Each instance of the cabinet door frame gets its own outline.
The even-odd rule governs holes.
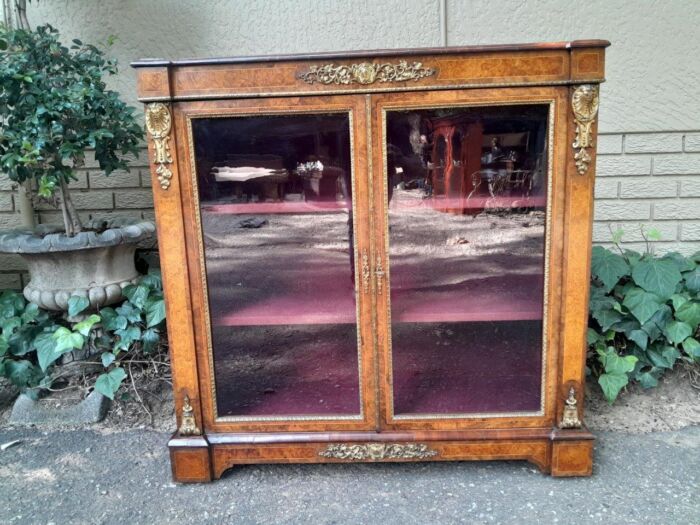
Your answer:
[[[372,261],[382,265],[387,293],[376,295],[378,369],[380,385],[380,425],[382,430],[449,430],[503,428],[551,427],[555,425],[560,378],[558,372],[567,356],[560,348],[564,327],[562,313],[563,299],[568,291],[561,287],[564,269],[563,250],[565,226],[566,182],[573,174],[568,161],[568,87],[507,88],[378,94],[372,95],[372,125],[373,149],[372,174],[374,251]],[[393,413],[393,395],[391,349],[390,263],[389,258],[386,146],[386,110],[424,109],[447,107],[502,106],[540,104],[549,105],[547,149],[549,158],[548,167],[548,196],[545,241],[545,290],[543,320],[542,404],[540,412],[530,415],[515,412],[492,414],[443,414],[403,415],[397,418]],[[572,337],[573,344],[582,338]]]
[[[173,104],[173,119],[177,144],[177,160],[179,172],[184,226],[194,335],[196,357],[204,433],[308,431],[344,431],[375,430],[377,426],[377,408],[375,356],[373,341],[373,306],[371,292],[363,289],[361,262],[362,255],[370,251],[369,213],[362,210],[368,210],[367,151],[368,109],[366,96],[358,95],[344,96],[317,96],[181,102]],[[196,170],[191,121],[198,118],[220,118],[259,115],[291,115],[315,113],[346,113],[350,114],[353,199],[354,247],[356,267],[357,332],[359,387],[361,413],[357,416],[308,415],[282,416],[221,416],[217,415],[211,331]]]

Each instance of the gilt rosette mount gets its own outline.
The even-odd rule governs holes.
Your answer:
[[[429,448],[426,444],[411,443],[407,444],[377,443],[370,443],[366,444],[332,444],[318,454],[326,458],[361,461],[366,460],[399,459],[424,459],[436,456],[439,452]]]
[[[156,172],[161,188],[166,191],[169,188],[173,174],[168,165],[172,163],[172,159],[169,142],[169,136],[172,124],[171,114],[167,105],[163,103],[157,102],[147,105],[145,119],[146,127],[153,141],[154,151],[154,162],[156,165]]]
[[[594,146],[593,135],[593,125],[598,112],[599,104],[599,87],[596,85],[580,85],[574,91],[572,97],[572,107],[575,119],[576,129],[576,135],[573,143],[573,147],[576,151],[574,157],[578,173],[582,175],[585,175],[592,160],[588,149]]]
[[[298,78],[309,84],[315,83],[344,85],[359,84],[365,85],[377,82],[384,83],[414,81],[436,74],[436,69],[423,67],[422,62],[414,62],[410,64],[406,61],[402,60],[397,63],[375,63],[365,62],[348,65],[337,65],[333,63],[318,66],[314,65],[310,67],[308,72],[299,73]]]

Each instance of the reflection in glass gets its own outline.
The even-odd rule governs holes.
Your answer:
[[[547,195],[547,106],[520,106],[388,111],[386,120],[391,288],[393,412],[399,417],[420,414],[469,414],[511,412],[538,412],[541,406],[542,338],[546,199]]]
[[[343,416],[360,414],[359,379],[353,261],[351,159],[349,114],[306,114],[193,119],[193,129],[211,323],[218,416]]]

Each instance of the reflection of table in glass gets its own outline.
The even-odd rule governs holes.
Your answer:
[[[554,475],[589,475],[593,437],[582,424],[588,270],[597,86],[603,75],[604,41],[574,43],[309,56],[138,63],[140,96],[148,103],[152,157],[154,182],[166,170],[171,170],[170,186],[154,184],[161,258],[165,284],[178,430],[169,443],[174,477],[180,481],[211,481],[232,466],[254,463],[512,459],[528,460]]]

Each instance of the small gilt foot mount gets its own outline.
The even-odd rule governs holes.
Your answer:
[[[576,395],[576,390],[571,386],[567,399],[565,401],[565,405],[561,419],[559,423],[559,428],[563,429],[578,428],[582,428],[582,423],[578,415],[578,411]]]
[[[191,406],[189,396],[185,395],[182,409],[181,424],[177,433],[181,436],[188,436],[201,435],[201,431],[197,426],[193,407]]]

